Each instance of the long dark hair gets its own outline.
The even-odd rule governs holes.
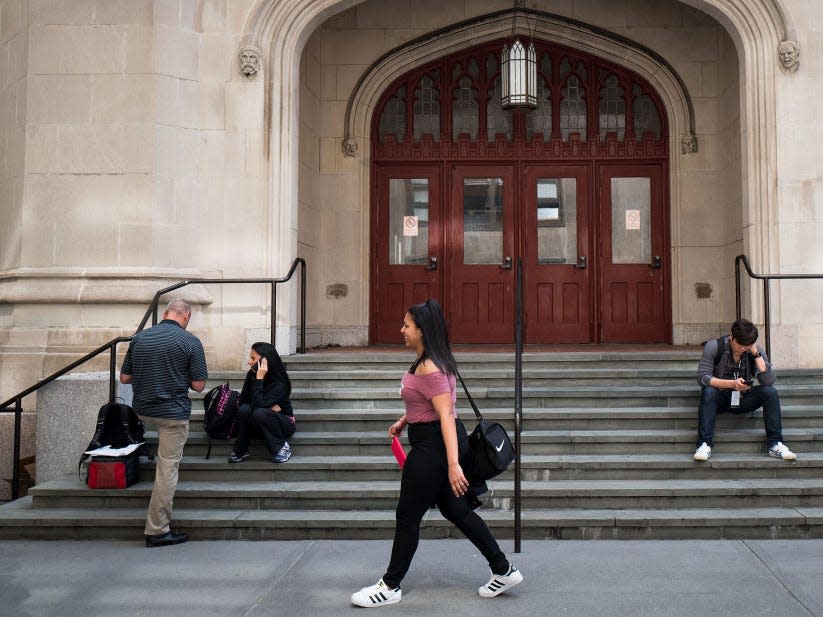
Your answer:
[[[288,386],[289,394],[291,389],[290,381],[284,365],[275,347],[269,343],[265,342],[256,342],[250,348],[267,360],[268,370],[264,378],[264,384],[268,385],[274,382],[285,382]],[[250,370],[255,371],[254,367]]]
[[[407,312],[412,318],[415,324],[422,332],[422,338],[424,350],[421,358],[428,358],[444,373],[451,375],[456,374],[457,366],[449,344],[447,325],[440,306],[435,299],[428,299],[423,303],[412,305]]]

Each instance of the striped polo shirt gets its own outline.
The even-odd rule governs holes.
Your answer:
[[[154,326],[137,334],[130,344],[123,363],[121,372],[132,376],[133,398],[133,408],[140,415],[187,421],[191,413],[191,403],[188,393],[191,382],[207,379],[207,367],[202,343],[197,337],[187,331],[175,321],[166,319]]]

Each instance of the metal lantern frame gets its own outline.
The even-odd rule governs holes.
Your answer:
[[[512,38],[504,44],[500,60],[502,95],[500,103],[504,109],[537,109],[537,54],[534,49],[534,43],[530,38],[526,46],[515,33],[517,18],[516,11],[512,23]],[[515,3],[515,10],[521,8]]]

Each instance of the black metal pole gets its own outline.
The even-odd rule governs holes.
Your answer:
[[[271,289],[271,343],[273,347],[277,338],[277,285],[272,282]]]
[[[770,287],[768,278],[763,278],[764,296],[764,318],[765,344],[766,354],[772,362],[772,358],[770,348]]]
[[[742,315],[741,314],[741,278],[740,274],[739,263],[741,256],[738,256],[735,260],[735,285],[736,299],[736,319],[740,319]]]
[[[109,402],[114,402],[116,394],[115,380],[116,364],[116,342],[110,346],[110,364],[109,387]]]
[[[15,399],[14,439],[13,450],[12,500],[16,500],[19,496],[20,472],[20,452],[21,432],[22,398],[19,397]]]
[[[523,295],[522,272],[522,258],[517,259],[515,301],[515,413],[514,417],[515,433],[515,483],[514,487],[515,501],[514,526],[514,553],[521,553],[521,512],[522,508],[521,477],[521,426],[522,404],[522,364],[523,342]]]
[[[306,266],[305,261],[301,261],[301,277],[300,281],[301,289],[301,348],[300,353],[304,354],[307,352],[306,345]]]

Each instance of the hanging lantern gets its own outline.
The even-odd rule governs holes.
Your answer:
[[[507,42],[503,48],[501,61],[502,81],[502,108],[507,109],[518,108],[533,109],[537,108],[536,67],[536,54],[534,46],[531,40],[525,48],[519,38],[515,38],[510,47]]]

